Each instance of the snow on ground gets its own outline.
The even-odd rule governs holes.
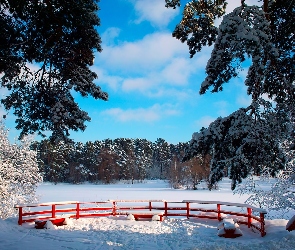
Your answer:
[[[258,232],[248,228],[244,225],[239,226],[243,233],[241,237],[233,239],[218,237],[217,232],[218,220],[191,218],[166,218],[163,222],[153,221],[128,221],[124,215],[115,217],[84,218],[77,220],[71,219],[68,225],[48,230],[37,230],[31,222],[18,227],[16,218],[10,218],[6,220],[0,220],[0,249],[6,250],[15,249],[40,249],[44,250],[61,249],[107,249],[134,249],[138,250],[153,249],[202,249],[207,250],[256,249],[280,249],[289,250],[294,249],[295,241],[295,233],[284,230],[288,220],[279,219],[266,221],[266,229],[267,235],[262,238]],[[128,184],[96,185],[89,184],[77,185],[70,185],[64,184],[54,185],[47,183],[42,184],[38,189],[41,202],[73,200],[86,201],[100,201],[112,199],[161,199],[179,201],[186,199],[211,200],[216,200],[232,202],[242,202],[248,197],[244,196],[240,197],[231,193],[229,180],[224,180],[217,191],[197,190],[173,190],[163,181],[151,181],[134,185]]]
[[[155,199],[171,201],[194,200],[220,200],[226,202],[244,202],[248,196],[243,196],[233,195],[230,189],[230,179],[226,179],[219,184],[219,190],[211,191],[201,188],[205,188],[205,184],[200,186],[200,190],[190,190],[182,189],[176,190],[171,188],[168,183],[164,181],[154,180],[145,181],[142,183],[130,184],[118,183],[120,184],[103,185],[85,184],[81,185],[61,184],[56,185],[49,183],[45,183],[38,187],[37,193],[40,197],[40,202],[62,201],[69,200],[76,200],[81,202],[86,201],[95,201],[118,200],[128,199],[137,200],[155,200]]]

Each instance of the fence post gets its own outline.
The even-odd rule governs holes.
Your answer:
[[[18,224],[21,225],[22,225],[22,207],[19,207],[19,215]]]
[[[78,203],[76,203],[76,219],[79,219],[80,217],[80,204]]]
[[[55,218],[56,214],[55,208],[55,204],[53,204],[52,207],[52,218]]]
[[[152,203],[153,202],[149,201],[149,211],[153,210],[152,209]]]
[[[113,216],[116,216],[116,202],[113,202],[113,205],[112,210]]]
[[[260,213],[261,227],[261,235],[263,238],[266,234],[265,230],[265,226],[263,225],[265,225],[264,218],[264,213]]]
[[[250,228],[252,223],[252,209],[251,208],[247,208],[247,211],[248,215],[247,213],[248,219],[248,228]]]
[[[186,202],[187,208],[187,219],[189,219],[190,215],[190,203],[188,202]]]
[[[220,205],[221,204],[217,204],[217,217],[218,221],[221,221],[221,215],[220,210],[221,212]]]
[[[164,202],[165,210],[165,216],[167,216],[168,210],[168,208],[167,201]]]

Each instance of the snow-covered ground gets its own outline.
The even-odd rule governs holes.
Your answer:
[[[5,220],[0,220],[0,249],[6,250],[15,249],[40,249],[44,250],[61,249],[138,249],[213,249],[267,249],[294,249],[295,243],[295,232],[286,232],[285,227],[288,221],[280,219],[266,221],[266,237],[261,237],[259,232],[240,224],[243,236],[233,239],[218,237],[217,232],[218,221],[207,219],[166,218],[163,222],[153,221],[128,221],[124,215],[116,217],[90,218],[82,218],[78,220],[70,220],[69,225],[48,230],[36,230],[33,224],[28,223],[18,226],[16,217]],[[143,199],[185,200],[215,200],[241,203],[248,197],[233,195],[230,189],[230,180],[224,180],[216,191],[198,190],[172,190],[167,183],[160,181],[148,181],[144,183],[134,184],[91,185],[93,184],[73,185],[62,184],[54,185],[45,182],[37,189],[41,202],[64,201],[68,200],[89,201],[103,201],[111,199]]]

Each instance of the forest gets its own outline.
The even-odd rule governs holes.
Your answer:
[[[201,180],[207,181],[209,174],[209,156],[202,157],[200,156],[182,163],[182,160],[188,143],[170,144],[160,137],[154,142],[143,139],[137,139],[119,138],[113,140],[109,139],[98,141],[82,143],[78,142],[66,143],[62,141],[57,144],[53,143],[49,140],[44,140],[40,142],[34,142],[31,147],[37,151],[38,165],[44,181],[56,183],[65,182],[78,184],[84,182],[101,183],[108,184],[124,180],[132,183],[136,181],[142,181],[146,179],[161,179],[168,180],[174,188],[178,188],[183,187],[191,189],[196,189]]]

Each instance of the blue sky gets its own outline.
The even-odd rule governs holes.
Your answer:
[[[165,0],[101,0],[99,4],[100,10],[98,14],[101,20],[101,25],[98,30],[102,38],[102,53],[97,53],[92,70],[98,74],[98,78],[95,82],[110,95],[107,102],[90,98],[83,98],[75,93],[74,96],[82,109],[88,112],[92,119],[84,132],[71,132],[71,138],[82,142],[107,139],[124,138],[142,138],[154,141],[158,138],[162,138],[171,143],[186,142],[190,140],[193,133],[197,131],[202,127],[206,127],[219,116],[226,116],[241,107],[245,107],[250,103],[250,99],[246,94],[246,88],[243,83],[246,71],[241,72],[240,76],[225,85],[223,92],[213,94],[209,92],[201,97],[198,92],[205,75],[205,67],[212,48],[204,48],[202,52],[190,59],[187,45],[172,37],[172,31],[181,18],[181,10],[165,9]],[[10,138],[17,137],[19,132],[14,129],[13,118],[10,114],[5,124],[10,130]],[[228,10],[232,10],[240,1],[230,0]],[[247,0],[246,4],[257,3],[257,0]]]

